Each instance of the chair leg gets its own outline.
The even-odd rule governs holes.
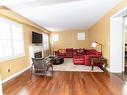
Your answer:
[[[47,68],[47,71],[49,71],[52,77],[53,75],[53,66],[49,66],[51,67]]]
[[[46,75],[47,71],[47,69],[44,73],[44,77],[47,78],[47,73]]]
[[[32,78],[32,68],[31,66],[30,73],[30,81]]]
[[[53,66],[51,66],[52,70],[51,73],[52,71],[52,77],[53,75]]]
[[[53,66],[50,66],[50,71],[52,77],[53,75]]]

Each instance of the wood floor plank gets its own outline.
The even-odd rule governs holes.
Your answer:
[[[30,78],[30,73],[31,72],[27,71],[25,73],[11,81],[8,82],[3,85],[4,95],[127,95],[127,85],[123,82],[116,76],[113,74],[106,72],[102,73],[84,72],[54,72],[53,77],[47,77],[37,76],[33,76],[32,80],[28,79]]]

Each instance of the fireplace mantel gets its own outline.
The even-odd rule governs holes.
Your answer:
[[[42,52],[42,58],[43,56],[43,46],[41,45],[32,45],[30,46],[29,47],[29,52],[30,62],[30,66],[32,63],[32,59],[30,59],[35,57],[35,55],[34,54],[38,52]]]

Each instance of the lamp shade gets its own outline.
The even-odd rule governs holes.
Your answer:
[[[93,42],[91,46],[94,48],[96,48],[97,44],[96,42]]]

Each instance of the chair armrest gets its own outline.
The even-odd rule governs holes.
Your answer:
[[[31,58],[37,60],[41,60],[45,59],[45,57],[43,58]]]

